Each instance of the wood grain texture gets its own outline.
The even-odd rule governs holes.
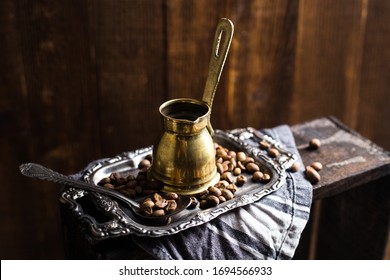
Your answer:
[[[165,68],[164,47],[164,21],[161,1],[128,1],[102,2],[90,1],[88,6],[90,18],[87,27],[91,34],[91,50],[95,64],[97,90],[93,95],[98,104],[98,116],[95,121],[99,124],[100,134],[97,140],[101,142],[103,156],[108,156],[144,146],[153,144],[156,137],[155,132],[160,129],[160,123],[158,108],[164,99],[165,90],[164,73]]]
[[[346,192],[341,195],[322,200],[321,214],[319,218],[318,238],[315,259],[326,259],[373,260],[389,259],[385,250],[388,245],[388,234],[390,223],[390,205],[389,176],[375,181],[374,184],[362,185],[353,192]]]
[[[18,164],[30,161],[41,163],[66,174],[75,173],[94,159],[113,156],[122,152],[153,144],[160,128],[159,105],[165,100],[178,97],[201,98],[205,84],[213,37],[218,20],[222,17],[229,17],[235,23],[235,34],[214,100],[212,116],[213,127],[223,129],[250,126],[261,128],[276,126],[283,123],[295,124],[319,117],[333,115],[363,135],[386,149],[390,149],[390,131],[387,124],[389,118],[390,28],[388,22],[390,7],[387,1],[371,0],[320,1],[254,0],[233,1],[215,0],[181,1],[177,0],[93,1],[45,1],[5,0],[0,2],[0,117],[2,161],[0,167],[4,182],[0,194],[2,227],[0,232],[6,242],[0,243],[0,253],[2,258],[62,258],[57,186],[22,178],[18,171]]]
[[[304,166],[309,166],[315,162],[320,162],[324,168],[319,172],[321,179],[318,183],[313,185],[313,198],[318,199],[333,196],[366,183],[373,181],[390,174],[390,154],[369,140],[363,137],[343,124],[338,120],[334,118],[323,118],[290,127],[294,135],[298,150],[302,158],[304,165],[301,171],[304,170]],[[309,149],[309,141],[314,138],[320,139],[321,144],[320,148],[315,150]]]

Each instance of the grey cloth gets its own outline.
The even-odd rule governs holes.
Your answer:
[[[285,183],[276,191],[251,204],[228,212],[203,225],[191,228],[173,235],[160,237],[145,237],[133,236],[133,240],[140,247],[157,259],[170,260],[174,259],[221,260],[268,259],[292,259],[300,239],[301,234],[309,218],[312,196],[312,186],[304,179],[303,171],[293,173],[288,172]],[[295,154],[303,167],[290,127],[284,125],[269,129],[261,130],[283,145],[285,149]]]

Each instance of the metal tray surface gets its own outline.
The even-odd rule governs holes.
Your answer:
[[[227,131],[215,130],[214,141],[230,150],[243,151],[252,156],[261,167],[261,171],[267,171],[271,176],[271,180],[267,183],[255,183],[251,181],[248,174],[248,182],[238,189],[233,199],[220,204],[215,207],[207,209],[196,208],[191,210],[187,209],[172,218],[171,224],[161,226],[150,226],[140,223],[129,209],[122,206],[110,197],[96,193],[71,188],[62,193],[60,199],[62,203],[66,204],[81,223],[86,226],[88,237],[93,240],[101,240],[107,238],[132,234],[155,237],[174,234],[192,227],[206,223],[226,212],[257,201],[280,188],[284,183],[286,176],[286,170],[296,161],[296,156],[286,150],[272,138],[252,128],[244,128]],[[152,146],[133,151],[125,152],[117,156],[98,163],[84,172],[83,180],[96,184],[103,178],[109,176],[113,171],[124,175],[138,172],[137,165],[144,157],[152,152]],[[268,156],[266,151],[260,149],[259,144],[260,140],[265,140],[279,150],[280,154],[276,159]],[[95,207],[99,214],[99,219],[95,212],[86,211],[83,207],[86,200]]]

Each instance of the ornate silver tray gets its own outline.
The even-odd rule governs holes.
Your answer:
[[[60,198],[61,202],[69,206],[74,215],[85,227],[88,237],[93,240],[99,240],[107,238],[133,234],[144,236],[161,236],[174,234],[192,227],[206,223],[226,212],[257,201],[263,197],[279,189],[285,180],[286,176],[286,170],[296,161],[296,156],[286,150],[274,139],[252,128],[245,128],[227,131],[215,130],[214,141],[230,150],[243,151],[252,156],[271,176],[271,180],[266,183],[255,183],[250,180],[243,186],[238,188],[234,198],[210,209],[201,209],[197,207],[191,210],[187,209],[172,218],[171,224],[161,226],[148,226],[137,221],[132,212],[109,197],[96,193],[71,188],[63,192]],[[152,152],[152,146],[133,151],[125,152],[115,157],[101,161],[85,171],[83,177],[85,181],[96,184],[103,178],[109,176],[113,171],[124,175],[138,172],[138,163],[147,155]],[[279,156],[275,158],[269,157],[266,151],[260,148],[258,143],[263,140],[279,150]]]

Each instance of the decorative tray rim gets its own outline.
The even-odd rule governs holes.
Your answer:
[[[222,214],[234,209],[250,204],[279,189],[285,180],[286,176],[286,170],[296,161],[297,157],[289,151],[285,150],[281,143],[277,142],[271,137],[260,132],[253,128],[249,127],[247,128],[241,128],[228,131],[216,130],[214,136],[216,140],[222,141],[226,141],[241,148],[263,164],[272,171],[272,177],[270,182],[262,185],[258,190],[244,191],[230,200],[220,204],[216,207],[205,209],[196,209],[185,216],[167,225],[161,226],[150,226],[141,224],[134,219],[129,212],[120,207],[116,201],[109,197],[101,194],[70,188],[61,193],[60,201],[67,205],[80,222],[88,228],[87,233],[87,237],[94,241],[108,238],[133,234],[143,236],[151,236],[156,237],[174,234],[192,227],[207,223]],[[152,145],[138,150],[122,153],[114,157],[98,162],[83,172],[82,179],[88,182],[97,183],[92,179],[96,173],[107,167],[118,166],[123,162],[127,162],[129,168],[136,168],[136,159],[152,151]],[[110,216],[110,220],[105,222],[99,222],[91,215],[84,212],[83,207],[77,200],[87,195],[88,193],[88,198],[92,200],[97,208]],[[260,147],[253,144],[258,143],[264,139],[280,152],[279,158],[271,158]],[[254,142],[249,145],[248,141]]]

